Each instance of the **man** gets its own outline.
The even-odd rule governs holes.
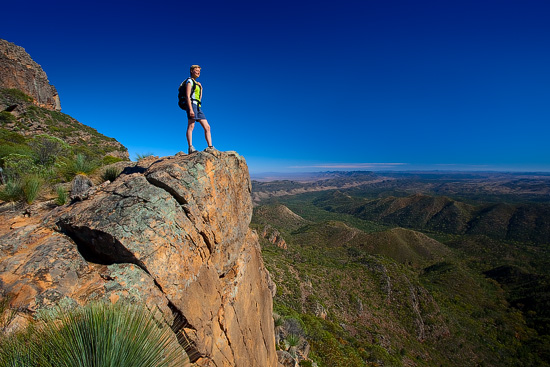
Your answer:
[[[200,76],[201,68],[199,65],[192,65],[190,68],[190,77],[184,81],[186,94],[186,109],[188,120],[187,134],[186,134],[189,147],[188,152],[190,154],[197,151],[192,144],[192,135],[196,120],[201,124],[204,129],[206,139],[208,146],[207,150],[213,150],[210,127],[201,108],[202,92],[203,91],[201,83],[195,80]]]

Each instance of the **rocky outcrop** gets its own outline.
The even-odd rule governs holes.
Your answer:
[[[61,109],[59,96],[54,86],[49,83],[47,76],[39,64],[32,60],[29,54],[21,47],[0,38],[0,88],[12,88],[17,89],[32,97],[35,104],[39,106],[52,110],[60,111]]]
[[[288,247],[286,241],[278,230],[274,228],[269,225],[265,225],[262,231],[261,232],[261,237],[265,239],[270,243],[282,249],[286,250]]]
[[[55,88],[49,82],[45,73],[37,63],[33,61],[23,48],[4,40],[0,39],[0,108],[2,129],[8,130],[29,137],[45,134],[59,138],[71,146],[85,146],[88,158],[101,159],[107,155],[117,157],[125,160],[129,159],[128,151],[122,144],[115,139],[103,135],[95,129],[80,123],[72,117],[60,112],[59,97]]]
[[[60,304],[71,306],[97,300],[142,302],[152,309],[159,309],[168,324],[178,325],[190,343],[186,347],[191,359],[201,366],[217,366],[268,367],[277,365],[272,314],[272,283],[262,261],[257,235],[249,229],[252,211],[248,170],[244,159],[234,152],[199,153],[144,161],[122,173],[115,181],[96,190],[83,200],[51,211],[43,220],[32,225],[18,226],[16,221],[0,239],[0,286],[4,291],[16,295],[13,304],[31,313]]]

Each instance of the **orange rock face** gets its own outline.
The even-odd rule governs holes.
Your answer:
[[[61,109],[59,96],[54,86],[49,83],[46,73],[43,70],[29,55],[23,48],[0,38],[0,88],[14,88],[22,91],[33,98],[35,104],[48,109],[60,111]]]
[[[149,307],[161,310],[167,323],[180,324],[191,344],[187,348],[192,360],[201,366],[217,366],[268,367],[277,365],[272,315],[272,283],[263,264],[257,237],[249,228],[252,212],[248,169],[243,158],[232,152],[198,153],[152,160],[124,173],[112,183],[98,190],[87,199],[52,211],[41,223],[12,229],[0,238],[0,281],[4,291],[16,295],[16,304],[32,311],[62,303],[68,305],[82,304],[95,300],[142,302]]]

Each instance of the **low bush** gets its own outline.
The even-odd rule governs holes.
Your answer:
[[[34,159],[28,155],[18,154],[11,154],[3,158],[3,163],[4,169],[6,176],[10,179],[16,180],[21,179],[25,176],[31,174],[38,173],[39,167],[34,163]]]
[[[16,180],[8,179],[5,185],[0,190],[0,200],[11,202],[15,202],[23,199],[24,195],[23,189],[20,181]]]
[[[15,88],[8,88],[0,90],[0,93],[5,95],[5,96],[13,98],[16,100],[20,100],[26,102],[31,102],[33,101],[32,97],[31,97],[20,90]]]
[[[104,165],[108,165],[122,161],[124,160],[121,158],[108,155],[102,159],[102,164]]]
[[[0,114],[0,124],[3,124],[14,123],[17,121],[13,115],[9,112],[5,111],[1,111]]]

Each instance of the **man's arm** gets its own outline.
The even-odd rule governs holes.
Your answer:
[[[186,85],[186,95],[187,105],[189,109],[189,116],[191,117],[195,117],[192,105],[191,95],[192,89],[192,82],[187,82]]]

